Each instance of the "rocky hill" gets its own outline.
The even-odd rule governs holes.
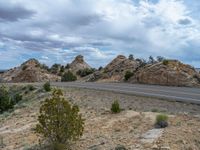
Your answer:
[[[153,84],[161,85],[178,86],[200,86],[200,75],[194,68],[189,65],[184,64],[176,60],[165,60],[165,61],[147,65],[141,68],[136,72],[135,73],[133,77],[129,79],[129,82],[134,83]]]
[[[98,71],[91,75],[89,79],[87,80],[92,81],[100,80],[107,81],[123,81],[124,77],[126,71],[135,71],[139,64],[137,61],[133,60],[131,60],[122,55],[119,55],[111,61],[105,68],[100,71]]]
[[[49,73],[47,70],[41,68],[40,66],[41,66],[37,59],[31,59],[27,61],[20,66],[9,70],[4,73],[0,75],[1,80],[4,82],[33,82],[50,81],[59,81],[60,79],[61,78],[57,76]]]
[[[74,60],[73,60],[71,64],[69,64],[69,67],[71,71],[76,72],[79,70],[86,69],[86,68],[91,69],[91,65],[90,67],[84,60],[84,57],[81,55],[77,55],[79,56],[76,56]]]
[[[82,55],[78,55],[71,63],[65,66],[58,64],[52,65],[54,66],[49,69],[40,64],[36,59],[31,59],[22,64],[21,66],[11,69],[0,74],[0,81],[7,82],[30,82],[53,81],[60,81],[62,76],[65,72],[70,71],[77,76],[78,81],[87,81],[92,82],[90,81],[105,82],[124,82],[125,76],[128,71],[130,75],[126,82],[134,83],[151,84],[161,85],[176,86],[200,86],[200,73],[194,68],[189,65],[184,64],[176,60],[163,60],[159,62],[156,61],[152,63],[147,63],[140,59],[129,59],[122,55],[119,55],[115,58],[106,66],[96,71],[95,69],[90,66],[84,61],[84,57]]]

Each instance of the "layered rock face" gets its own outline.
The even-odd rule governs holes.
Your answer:
[[[79,69],[80,70],[88,68],[90,69],[92,67],[90,66],[84,61],[84,57],[81,55],[79,55],[77,56],[76,57],[72,62],[70,65],[70,70],[76,73]]]
[[[60,81],[60,77],[57,76],[49,73],[45,70],[40,68],[40,63],[35,59],[30,59],[24,63],[19,67],[13,68],[15,69],[10,69],[10,70],[2,74],[1,77],[2,81],[7,82],[34,82],[51,81]]]
[[[166,64],[162,62],[151,65],[147,65],[144,67],[139,69],[132,78],[129,79],[129,82],[134,83],[153,84],[161,85],[178,86],[200,86],[200,75],[194,68],[189,65],[184,64],[176,60],[168,60]]]

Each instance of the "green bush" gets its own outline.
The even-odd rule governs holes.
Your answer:
[[[72,72],[68,71],[69,72],[64,73],[62,77],[61,78],[62,83],[63,82],[76,81],[77,79],[77,78]]]
[[[65,71],[65,67],[63,66],[61,66],[60,69],[60,73],[63,73]]]
[[[25,65],[22,67],[22,69],[23,71],[27,69],[29,67]]]
[[[47,92],[51,91],[51,87],[50,82],[46,82],[43,86],[44,90]]]
[[[18,92],[17,94],[13,93],[13,91],[11,91],[7,88],[5,86],[1,86],[0,89],[0,113],[2,113],[9,110],[14,108],[14,105],[18,103],[18,102],[22,100],[22,94],[21,96]]]
[[[101,65],[98,69],[98,71],[101,71],[103,68]]]
[[[32,85],[28,85],[28,90],[30,91],[34,91],[35,89],[36,88]]]
[[[128,58],[130,60],[134,60],[134,58],[133,54],[130,54]]]
[[[164,114],[160,114],[156,116],[156,120],[155,125],[157,128],[164,128],[168,126],[168,121],[167,123],[168,119],[168,116]]]
[[[65,69],[69,69],[70,68],[70,64],[67,64],[65,67]]]
[[[121,112],[121,109],[118,101],[116,100],[112,103],[111,110],[113,113],[117,113]]]
[[[115,150],[127,150],[125,146],[121,145],[117,145],[115,148]]]
[[[22,100],[22,94],[21,96],[18,92],[14,97],[15,104],[16,103],[17,103]]]
[[[126,81],[131,78],[134,74],[133,72],[127,71],[126,72],[124,76],[124,80]]]
[[[48,71],[49,69],[49,67],[47,65],[43,64],[42,65],[41,63],[40,68]]]
[[[79,113],[79,109],[78,106],[71,106],[69,102],[68,101],[64,99],[62,91],[60,89],[56,89],[52,92],[52,96],[49,100],[48,98],[43,102],[41,107],[40,108],[40,113],[38,117],[39,122],[36,126],[36,127],[35,131],[43,137],[45,141],[48,141],[50,145],[52,145],[53,149],[65,149],[70,148],[70,143],[77,140],[82,136],[84,128],[84,121]]]
[[[200,75],[195,74],[193,77],[196,78],[199,83],[200,83]]]
[[[1,86],[0,89],[0,113],[4,113],[3,112],[13,108],[14,104],[14,103],[10,96],[9,97],[9,92],[7,88],[5,86]]]
[[[84,69],[78,70],[76,74],[82,77],[84,77],[95,72],[95,69],[94,68],[88,69],[90,68],[86,68]]]
[[[53,64],[50,69],[50,72],[54,74],[57,74],[59,72],[61,65],[59,64]]]
[[[150,111],[155,112],[159,112],[159,109],[155,108],[154,108]]]
[[[162,62],[166,59],[165,58],[161,56],[157,56],[157,60],[158,62]]]
[[[167,59],[163,60],[163,65],[168,65],[169,64],[169,60],[165,60]]]

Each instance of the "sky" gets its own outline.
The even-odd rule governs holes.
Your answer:
[[[132,54],[137,58],[148,58],[151,54],[153,57],[162,56],[171,59],[177,59],[183,62],[191,65],[195,67],[200,67],[200,0],[58,0],[54,1],[50,0],[0,0],[0,69],[6,69],[20,65],[23,62],[31,58],[36,58],[41,62],[50,66],[54,63],[66,64],[71,62],[75,56],[81,54],[90,65],[94,67],[104,66],[119,54],[127,55]]]

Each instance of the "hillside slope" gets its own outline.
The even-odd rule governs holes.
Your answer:
[[[3,82],[34,82],[51,81],[59,81],[60,79],[61,78],[57,76],[49,73],[48,71],[43,69],[40,67],[40,63],[35,59],[30,59],[22,64],[21,66],[11,69],[0,75],[0,79],[1,78]]]
[[[131,60],[122,55],[119,55],[111,61],[105,68],[100,71],[97,71],[91,75],[90,76],[88,79],[88,81],[119,81],[123,81],[126,71],[135,71],[139,64],[137,61],[133,60]]]

